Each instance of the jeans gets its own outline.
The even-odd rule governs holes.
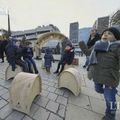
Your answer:
[[[86,56],[86,57],[85,65],[83,66],[88,66],[89,64],[89,56]]]
[[[106,104],[106,115],[110,116],[114,118],[115,118],[117,106],[116,105],[116,97],[117,91],[115,87],[112,87],[105,85],[97,83],[95,83],[95,88],[96,92],[103,94],[104,94],[104,96]]]
[[[16,59],[15,62],[16,64],[22,67],[23,71],[24,72],[28,72],[28,65],[27,65],[25,61],[24,63],[24,61],[20,59]]]
[[[35,73],[39,73],[38,72],[35,62],[32,58],[24,58],[24,59],[27,63],[29,68],[29,72],[32,73],[33,73],[32,66],[32,64],[35,72]]]

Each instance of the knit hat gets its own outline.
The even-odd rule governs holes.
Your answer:
[[[118,29],[114,27],[110,27],[110,28],[104,30],[101,35],[103,35],[104,32],[108,31],[112,32],[114,36],[116,39],[116,40],[120,40],[120,33]]]

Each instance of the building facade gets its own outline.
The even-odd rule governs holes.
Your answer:
[[[50,24],[46,26],[42,25],[44,26],[38,26],[37,28],[28,30],[20,31],[16,31],[11,33],[13,34],[11,36],[16,38],[21,39],[24,37],[28,40],[37,40],[38,36],[41,34],[48,32],[60,32],[60,30],[55,26],[51,24]]]
[[[90,35],[90,30],[91,32],[92,27],[87,27],[79,29],[79,41],[77,42],[84,41],[85,41],[86,44],[88,40]]]
[[[79,23],[77,22],[73,22],[75,23],[70,23],[70,27],[69,31],[70,29],[69,34],[69,39],[70,39],[72,43],[78,43],[78,39],[79,29]]]
[[[103,30],[107,29],[109,26],[109,16],[104,16],[106,17],[101,17],[96,20],[93,26],[93,28],[97,29],[98,33],[100,33],[101,34]]]

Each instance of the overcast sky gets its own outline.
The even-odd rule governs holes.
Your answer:
[[[36,28],[37,26],[44,25],[53,24],[57,26],[61,31],[63,34],[68,35],[69,31],[69,23],[78,21],[79,23],[79,28],[86,27],[91,27],[94,23],[97,18],[105,16],[110,15],[120,8],[120,0],[0,0],[0,10],[7,9],[9,10],[11,21],[11,29],[14,30],[23,30]],[[4,15],[0,15],[0,28],[6,28],[7,24],[7,17]],[[0,14],[2,14],[1,11]]]

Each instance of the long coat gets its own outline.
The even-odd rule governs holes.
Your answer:
[[[98,64],[97,62],[97,64],[92,66],[93,68],[93,78],[94,82],[95,82],[106,85],[113,87],[117,87],[119,85],[120,73],[119,74],[120,66],[120,44],[113,44],[115,45],[111,45],[110,50],[107,52],[98,52],[96,55]]]
[[[5,41],[0,41],[0,58],[4,58],[5,47],[7,46],[8,42],[7,40],[3,40]]]
[[[1,59],[3,55],[2,52],[2,41],[0,41],[0,57]]]

